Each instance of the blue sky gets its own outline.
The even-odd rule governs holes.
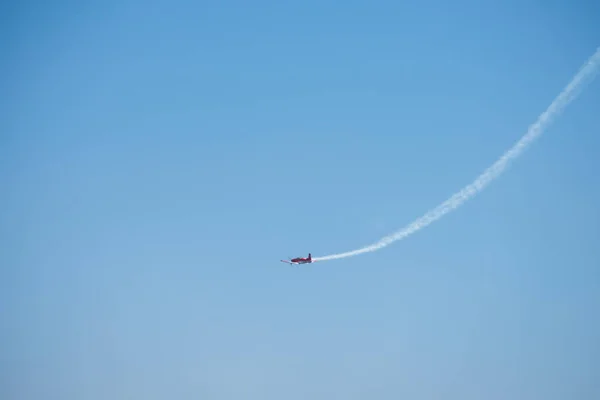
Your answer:
[[[600,192],[597,182],[600,117],[600,82],[595,81],[531,149],[485,192],[430,227],[377,253],[292,269],[278,261],[286,256],[325,255],[367,245],[409,223],[472,180],[523,135],[600,43],[600,6],[592,1],[410,2],[305,1],[298,5],[259,1],[179,2],[126,0],[118,2],[27,2],[2,6],[0,80],[0,181],[4,189],[0,201],[0,305],[0,393],[4,399],[299,399],[303,398],[598,399],[600,325],[596,316],[600,301]]]

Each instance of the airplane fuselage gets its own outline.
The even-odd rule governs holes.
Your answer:
[[[294,258],[288,261],[289,260],[280,260],[283,262],[291,264],[301,264],[312,263],[312,257],[310,253],[309,252],[309,256],[307,258],[297,257],[299,258]]]
[[[291,262],[299,264],[312,263],[312,260],[302,259],[292,259]]]

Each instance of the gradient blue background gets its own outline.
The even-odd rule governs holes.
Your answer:
[[[468,183],[520,138],[600,44],[600,4],[592,1],[306,1],[294,6],[283,2],[126,0],[117,2],[31,1],[2,5],[0,80],[0,241],[0,397],[7,400],[200,399],[575,399],[600,399],[600,244],[600,135],[600,82],[596,81],[505,175],[472,201],[425,230],[376,253],[294,269],[278,261],[286,256],[324,255],[364,246],[406,225]]]

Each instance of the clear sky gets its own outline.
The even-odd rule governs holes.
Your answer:
[[[379,252],[292,269],[280,258],[336,253],[367,245],[411,222],[476,177],[523,134],[600,44],[600,3],[589,0],[525,1],[310,1],[295,2],[106,0],[97,2],[31,1],[2,3],[0,77],[0,271],[0,397],[7,400],[202,399],[513,399],[600,399],[600,245],[600,134],[600,80],[595,80],[531,149],[486,191],[428,228]]]

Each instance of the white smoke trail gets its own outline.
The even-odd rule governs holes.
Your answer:
[[[504,172],[510,162],[520,156],[544,131],[550,124],[566,107],[570,102],[574,100],[583,88],[596,74],[600,63],[600,46],[596,51],[581,68],[571,81],[544,112],[540,115],[535,123],[530,126],[526,134],[510,149],[490,167],[483,172],[475,181],[468,185],[441,204],[407,226],[371,245],[356,250],[325,256],[312,258],[314,262],[344,258],[379,250],[424,228],[458,207],[481,191]]]

